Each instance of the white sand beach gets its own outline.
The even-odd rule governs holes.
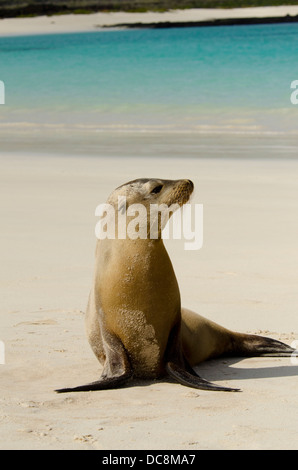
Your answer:
[[[162,126],[129,125],[121,114],[116,122],[88,122],[88,113],[66,119],[76,108],[70,107],[69,115],[53,103],[53,115],[40,103],[40,109],[25,103],[9,109],[10,98],[18,89],[3,76],[7,89],[7,107],[2,108],[0,131],[0,192],[1,231],[0,396],[0,449],[146,450],[259,449],[298,449],[298,357],[280,358],[219,359],[203,363],[196,368],[201,377],[224,386],[240,388],[242,393],[210,392],[188,388],[168,380],[134,382],[125,388],[104,391],[59,395],[53,390],[96,381],[102,370],[87,341],[84,326],[84,315],[94,272],[96,206],[105,201],[114,188],[134,178],[155,177],[170,179],[190,178],[196,186],[192,202],[204,205],[204,247],[197,251],[184,251],[184,240],[166,240],[166,244],[178,279],[183,305],[232,330],[272,337],[291,345],[298,344],[297,240],[298,236],[297,133],[278,128],[276,132],[257,126],[250,119],[238,119],[233,115],[219,127],[211,120],[193,129]],[[298,6],[224,10],[185,10],[162,13],[106,13],[0,20],[0,36],[92,31],[123,23],[178,21],[202,21],[220,18],[268,17],[298,14]],[[284,122],[296,123],[296,108],[290,104],[290,82],[296,78],[294,72],[285,79],[286,103],[281,112]],[[11,68],[10,75],[21,80],[22,74]],[[270,108],[264,118],[270,120]],[[63,53],[59,59],[64,68]],[[26,54],[26,64],[32,65]]]
[[[95,381],[100,373],[100,367],[87,342],[84,330],[84,312],[93,275],[95,239],[95,209],[117,185],[137,177],[192,178],[196,189],[193,201],[204,204],[204,247],[198,251],[184,251],[182,239],[166,241],[180,286],[183,305],[233,330],[258,333],[280,339],[289,344],[298,339],[297,241],[298,237],[298,210],[297,161],[284,158],[275,159],[183,158],[98,156],[1,152],[1,210],[2,230],[0,282],[2,290],[0,339],[5,345],[5,364],[0,364],[0,449],[186,449],[298,449],[298,366],[288,358],[222,359],[203,364],[197,369],[203,377],[219,384],[242,388],[242,393],[209,392],[191,389],[169,381],[139,382],[124,389],[63,395],[56,395],[53,389]]]
[[[262,18],[272,18],[298,15],[298,6],[286,6],[224,9],[196,9],[174,10],[166,12],[147,12],[141,13],[119,12],[87,14],[83,15],[79,14],[49,16],[26,18],[16,18],[0,19],[0,36],[15,35],[47,34],[54,33],[64,33],[96,31],[101,28],[106,27],[114,27],[117,25],[142,23],[144,24],[166,22],[190,22],[211,21],[219,19]]]

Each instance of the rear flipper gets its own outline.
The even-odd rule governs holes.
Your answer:
[[[214,384],[204,379],[199,376],[192,370],[191,371],[177,364],[169,361],[166,365],[166,369],[169,375],[180,383],[187,386],[194,388],[211,391],[231,391],[233,392],[240,391],[240,389],[226,387]]]
[[[288,357],[297,352],[296,350],[286,344],[274,339],[256,335],[245,334],[235,333],[232,338],[232,346],[231,350],[230,355],[237,356],[237,355],[247,357]]]
[[[180,323],[174,326],[169,337],[165,368],[168,374],[177,381],[183,385],[198,389],[214,391],[240,391],[240,389],[226,387],[214,384],[200,377],[192,368],[184,356],[182,349],[180,331]]]
[[[255,357],[291,357],[293,354],[298,355],[298,351],[280,341],[270,338],[254,335],[236,333],[232,333],[230,340],[230,347],[226,354],[230,356]],[[174,378],[180,383],[187,386],[204,390],[225,391],[240,391],[239,389],[223,387],[209,382],[197,375],[187,363],[185,359],[180,357],[174,356],[174,361],[169,361],[166,365],[166,369],[169,375]]]
[[[57,393],[78,392],[87,391],[102,390],[118,388],[125,384],[132,376],[132,369],[125,350],[120,340],[116,336],[105,330],[103,337],[103,343],[106,357],[103,371],[99,380],[88,384],[71,388],[65,388],[56,390]]]

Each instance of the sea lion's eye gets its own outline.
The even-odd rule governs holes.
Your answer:
[[[159,185],[155,187],[151,192],[151,194],[157,194],[162,190],[163,186],[164,185]]]

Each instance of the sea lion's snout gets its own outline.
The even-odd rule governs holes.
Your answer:
[[[191,193],[190,194],[193,192],[194,188],[194,183],[189,179],[186,179],[182,180],[178,180],[179,186],[180,186],[186,190],[187,190]]]
[[[192,191],[194,190],[194,183],[190,180],[189,179],[185,181],[189,181],[188,182],[190,186]]]
[[[178,180],[174,193],[174,202],[178,203],[181,206],[187,203],[194,189],[194,184],[191,180],[187,179],[183,179],[185,180]]]

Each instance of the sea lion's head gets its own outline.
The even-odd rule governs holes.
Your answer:
[[[116,188],[110,196],[107,202],[114,205],[118,204],[118,197],[126,197],[126,207],[128,207],[132,204],[143,204],[147,207],[151,204],[165,204],[169,206],[173,204],[178,204],[180,207],[188,201],[194,189],[194,185],[192,181],[187,179],[177,180],[166,180],[158,179],[140,178],[126,183]]]
[[[126,183],[116,188],[108,198],[107,203],[113,205],[118,215],[126,215],[128,225],[134,216],[137,221],[140,233],[147,233],[152,232],[154,227],[158,236],[153,238],[160,238],[161,232],[165,226],[169,218],[175,211],[188,202],[194,188],[193,182],[187,179],[177,180],[167,180],[147,178],[140,178]],[[138,218],[135,217],[137,212]]]

